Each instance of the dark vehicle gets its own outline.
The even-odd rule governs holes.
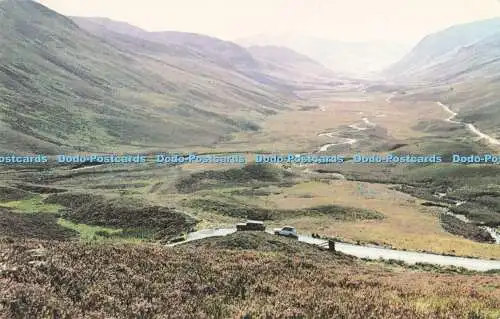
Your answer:
[[[245,223],[240,223],[236,225],[237,231],[265,231],[266,228],[265,227],[264,223],[261,221],[257,221],[249,220]]]

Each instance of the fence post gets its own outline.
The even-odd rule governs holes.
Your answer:
[[[334,251],[335,251],[335,241],[332,240],[328,240],[328,244],[329,250]]]

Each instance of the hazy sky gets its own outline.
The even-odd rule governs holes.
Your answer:
[[[260,34],[270,35],[287,33],[308,35],[332,39],[352,41],[379,40],[392,40],[408,42],[417,41],[427,34],[431,33],[455,24],[484,19],[500,15],[500,1],[494,0],[174,0],[38,0],[43,4],[63,14],[70,15],[107,17],[115,20],[124,21],[151,31],[174,30],[207,34],[228,40]]]

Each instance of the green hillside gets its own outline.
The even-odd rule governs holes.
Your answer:
[[[419,89],[408,88],[404,99],[409,100],[434,102],[439,101],[451,107],[453,111],[458,113],[456,120],[473,124],[481,131],[495,137],[500,133],[498,126],[500,119],[500,72],[500,19],[491,19],[455,26],[428,36],[415,46],[411,53],[387,70],[386,74],[391,80],[401,84],[418,85]]]
[[[137,50],[137,44],[127,47],[101,39],[81,29],[70,19],[60,15],[35,2],[8,0],[0,2],[0,136],[0,149],[7,151],[57,153],[61,151],[110,151],[211,144],[230,132],[259,129],[257,123],[267,114],[272,114],[287,105],[288,99],[273,88],[260,84],[229,69],[206,61],[187,48],[155,45],[146,41],[139,46],[143,50]],[[158,52],[156,56],[147,53],[154,49]]]

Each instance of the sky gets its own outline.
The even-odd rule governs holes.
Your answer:
[[[60,13],[73,16],[104,17],[133,24],[149,31],[173,30],[206,34],[227,40],[234,40],[262,34],[272,35],[289,34],[297,34],[344,41],[389,41],[410,43],[418,41],[426,35],[453,25],[500,16],[500,0],[494,0],[174,0],[38,0],[39,2]]]

